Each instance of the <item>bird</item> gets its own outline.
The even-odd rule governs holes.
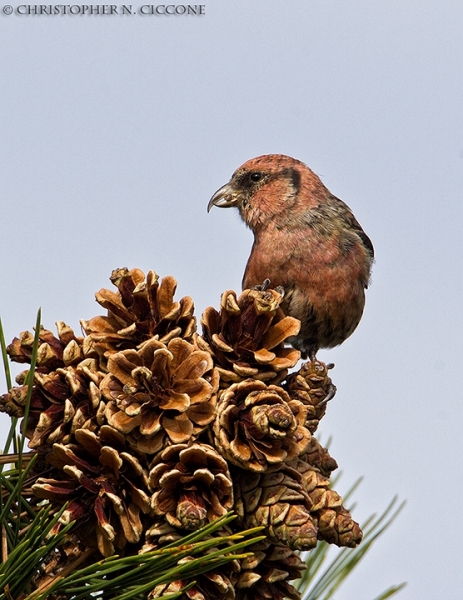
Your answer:
[[[361,319],[365,303],[365,291],[369,286],[374,258],[373,244],[346,203],[332,194],[313,171],[303,162],[283,154],[268,154],[248,160],[234,172],[230,180],[213,194],[207,207],[208,213],[212,207],[236,207],[242,219],[254,234],[254,241],[242,281],[242,290],[271,284],[272,288],[283,288],[284,295],[281,307],[286,314],[299,319],[301,325],[299,333],[287,341],[301,352],[301,356],[314,361],[319,349],[336,347],[345,341],[356,329]]]

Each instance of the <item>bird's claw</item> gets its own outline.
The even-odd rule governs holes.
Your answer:
[[[331,383],[329,386],[329,390],[327,395],[317,406],[317,408],[320,408],[326,405],[329,401],[333,399],[337,391],[337,389],[335,385]]]
[[[263,282],[262,284],[253,286],[251,289],[256,290],[262,292],[266,291],[270,284],[270,279],[268,278],[266,278]]]

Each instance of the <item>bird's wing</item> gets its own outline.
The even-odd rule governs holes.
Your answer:
[[[357,234],[360,238],[362,242],[367,249],[372,259],[374,259],[374,248],[372,243],[370,239],[356,219],[353,214],[349,210],[350,214],[349,224],[351,227]]]
[[[338,198],[332,195],[332,202],[329,203],[330,206],[335,206],[339,217],[345,222],[349,229],[353,230],[357,234],[370,255],[371,259],[374,260],[374,248],[372,242],[355,217],[348,205]]]

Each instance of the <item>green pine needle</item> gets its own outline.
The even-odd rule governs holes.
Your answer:
[[[112,556],[75,571],[54,583],[41,593],[32,594],[28,600],[45,600],[50,593],[58,593],[75,600],[84,600],[95,595],[98,599],[127,600],[145,598],[154,587],[180,580],[193,584],[191,580],[200,575],[234,560],[249,557],[250,553],[241,553],[244,548],[263,540],[266,536],[254,536],[261,528],[255,528],[227,536],[217,534],[218,530],[235,518],[233,514],[228,514],[165,548],[144,554],[125,557]],[[212,539],[203,539],[217,533]],[[217,548],[214,552],[206,553],[212,548]],[[173,598],[180,594],[168,595]]]
[[[406,586],[405,582],[397,586],[392,586],[389,588],[379,596],[378,596],[373,600],[386,600],[386,599],[391,597]]]

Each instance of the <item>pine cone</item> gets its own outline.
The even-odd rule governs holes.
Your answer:
[[[77,363],[84,358],[82,350],[83,338],[75,336],[74,331],[67,325],[59,320],[56,324],[58,333],[58,339],[52,332],[41,327],[40,330],[36,366],[42,372],[48,372],[55,369]],[[30,363],[32,354],[34,339],[34,334],[28,331],[21,333],[19,338],[15,338],[7,348],[7,352],[12,361],[20,363]]]
[[[315,437],[312,437],[306,452],[306,453],[300,457],[305,460],[310,465],[317,468],[322,474],[329,478],[332,472],[338,468],[336,460],[331,457],[327,449],[322,447]]]
[[[288,376],[286,383],[284,387],[292,397],[307,405],[308,409],[307,420],[306,425],[312,434],[315,432],[321,419],[325,415],[327,402],[335,396],[336,389],[328,375],[328,370],[335,366],[331,364],[327,365],[319,360],[304,363],[299,371]]]
[[[233,583],[240,568],[239,560],[232,560],[205,573],[195,576],[195,585],[180,596],[180,600],[235,600],[235,587]],[[142,549],[141,554],[162,548],[166,544],[177,542],[184,534],[170,525],[162,519],[154,523],[146,533],[146,542]],[[160,598],[167,594],[182,591],[188,582],[180,580],[167,584],[158,585],[149,593],[148,598]],[[214,535],[227,536],[234,535],[230,526],[224,526]],[[206,554],[213,554],[218,550],[218,546],[213,546],[206,550]],[[188,562],[192,557],[187,557],[178,562],[182,564]],[[210,535],[205,537],[204,541],[211,539]],[[231,546],[232,541],[226,543]]]
[[[33,379],[28,421],[21,429],[30,440],[29,447],[44,452],[50,449],[54,442],[69,443],[73,434],[78,428],[87,428],[95,431],[101,424],[104,407],[98,387],[104,375],[99,369],[98,362],[90,358],[84,358],[83,345],[83,338],[75,335],[72,329],[63,322],[57,322],[58,337],[42,327],[40,333],[36,368]],[[28,386],[24,384],[29,371],[25,371],[16,376],[16,382],[21,385],[14,387],[0,398],[0,410],[16,417],[23,417],[28,393]],[[7,349],[11,359],[17,362],[30,363],[34,338],[31,332],[23,332],[19,338],[15,338]]]
[[[55,548],[45,557],[33,579],[34,591],[41,587],[45,588],[55,582],[60,575],[71,572],[76,568],[83,568],[92,562],[94,549],[86,548],[74,534],[67,534],[64,542],[59,548]],[[64,600],[62,594],[49,593],[46,600]]]
[[[38,584],[77,561],[90,561],[92,552],[130,554],[150,552],[180,539],[188,531],[193,531],[233,509],[239,516],[228,533],[263,525],[268,539],[252,548],[255,557],[232,562],[197,577],[195,586],[184,592],[183,580],[155,588],[149,595],[153,598],[178,590],[184,600],[299,600],[299,594],[289,581],[300,577],[304,565],[295,552],[313,548],[319,539],[345,547],[358,545],[363,533],[330,485],[330,474],[338,465],[313,436],[335,390],[328,373],[331,366],[315,360],[304,364],[299,371],[288,376],[288,370],[296,365],[301,353],[284,345],[299,332],[300,323],[282,312],[280,290],[250,289],[238,296],[232,290],[222,294],[220,311],[208,307],[202,317],[203,335],[195,334],[194,306],[189,296],[174,303],[176,280],[166,276],[161,282],[153,271],[118,269],[110,277],[118,291],[100,290],[95,297],[109,314],[81,322],[86,337],[78,337],[65,323],[57,322],[57,335],[41,327],[36,370],[31,381],[31,401],[27,423],[21,424],[32,449],[39,454],[24,491],[34,511],[48,499],[54,512],[69,503],[55,530],[72,520],[76,522],[60,552],[52,551],[37,578]],[[24,417],[28,387],[27,370],[15,378],[18,384],[0,398],[0,410],[16,417]],[[7,347],[11,360],[21,363],[31,363],[34,335],[25,331]],[[67,553],[73,543],[78,554]]]
[[[235,592],[230,580],[219,573],[220,569],[216,569],[202,574],[196,577],[196,582],[194,586],[190,588],[178,597],[178,600],[234,600],[235,596]],[[163,598],[168,595],[181,592],[189,583],[188,581],[177,580],[169,584],[158,585],[149,593],[148,598],[151,599]],[[188,559],[179,560],[179,565],[186,563]]]
[[[28,446],[32,449],[48,450],[56,442],[67,443],[71,441],[73,433],[80,428],[86,428],[94,431],[101,425],[104,406],[98,386],[104,375],[97,370],[97,363],[92,359],[85,359],[76,365],[45,372],[38,368],[34,374],[30,408],[27,423],[22,425],[22,429],[30,441]],[[1,398],[0,409],[13,416],[23,417],[28,390],[27,384],[13,388]],[[27,372],[23,372],[16,378],[18,383],[23,383]]]
[[[216,418],[213,429],[215,446],[227,460],[240,467],[254,471],[265,471],[269,465],[277,465],[294,458],[307,449],[311,436],[305,425],[307,409],[299,400],[291,400],[288,394],[280,387],[273,385],[268,386],[263,382],[249,379],[235,384],[220,392]]]
[[[221,378],[221,387],[226,387],[232,383],[236,383],[250,377],[264,381],[280,382],[286,377],[289,368],[294,367],[300,357],[300,352],[291,348],[284,348],[284,341],[289,337],[298,333],[300,326],[300,321],[285,315],[279,307],[283,296],[276,290],[253,290],[246,290],[237,298],[235,292],[227,291],[222,295],[220,312],[209,306],[202,315],[203,337],[197,336],[198,345],[212,354]]]
[[[239,569],[238,561],[232,561],[228,563],[196,576],[194,585],[180,596],[178,600],[235,600],[235,588],[232,582],[233,574],[233,568]],[[184,589],[190,582],[188,581],[177,580],[169,584],[158,585],[148,595],[148,599],[162,598],[167,595],[173,593],[177,593]],[[181,565],[193,560],[189,556],[177,562]],[[211,553],[218,548],[212,548],[207,553]]]
[[[106,416],[108,423],[128,436],[128,442],[141,453],[154,454],[169,444],[183,443],[194,439],[215,419],[216,394],[218,386],[218,375],[214,368],[211,356],[181,338],[175,338],[166,345],[153,338],[140,345],[138,350],[126,350],[110,355],[107,366],[109,373],[102,382],[100,387],[105,398],[109,401],[106,410]]]
[[[184,534],[185,533],[171,525],[165,520],[164,516],[156,517],[151,519],[150,525],[145,532],[145,543],[139,551],[139,555],[153,551],[173,542],[179,541]]]
[[[268,541],[263,541],[248,548],[255,555],[240,561],[241,571],[235,576],[236,600],[282,600],[287,599],[300,600],[300,594],[289,582],[290,580],[299,579],[306,566],[297,553],[282,544],[274,544]]]
[[[116,293],[106,289],[100,290],[96,295],[97,302],[108,310],[108,315],[95,317],[88,321],[80,321],[87,336],[84,348],[87,356],[99,355],[102,365],[105,365],[108,355],[121,350],[137,347],[141,343],[154,337],[165,343],[178,336],[190,342],[196,329],[196,321],[194,315],[194,305],[191,297],[184,297],[178,302],[173,302],[177,283],[173,277],[167,275],[159,284],[159,276],[151,270],[146,276],[140,269],[115,269],[111,276],[111,282],[119,289]]]
[[[302,476],[293,469],[285,465],[278,471],[268,471],[259,474],[236,469],[233,470],[234,489],[236,498],[235,505],[236,512],[240,516],[244,527],[265,526],[269,540],[275,543],[282,543],[294,550],[308,550],[316,546],[317,540],[317,529],[310,512],[312,502],[303,487]]]
[[[342,506],[332,508],[326,507],[318,510],[317,521],[319,532],[319,538],[329,543],[342,547],[355,547],[361,542],[363,535],[359,525],[353,520],[349,511]]]
[[[152,491],[151,506],[156,515],[163,516],[171,526],[181,529],[194,530],[223,515],[233,507],[233,485],[226,461],[210,445],[194,443],[190,445],[186,444],[178,444],[165,448],[155,459],[149,475],[149,486]]]
[[[303,489],[309,496],[311,505],[310,510],[311,515],[318,528],[318,538],[339,546],[356,547],[362,539],[362,532],[359,526],[352,518],[348,510],[343,507],[341,496],[330,488],[330,480],[321,473],[318,469],[307,462],[303,457],[293,460],[290,464],[301,476]]]
[[[75,432],[76,444],[54,444],[53,449],[47,459],[54,468],[49,478],[38,478],[32,489],[36,497],[46,499],[59,508],[66,502],[70,502],[60,521],[64,524],[76,519],[75,532],[86,546],[97,546],[103,556],[114,554],[115,548],[122,549],[128,541],[133,544],[139,542],[143,529],[140,517],[140,510],[147,515],[150,511],[150,494],[148,488],[148,472],[134,455],[125,451],[123,436],[105,424],[100,430],[99,435],[85,429],[80,429]]]

